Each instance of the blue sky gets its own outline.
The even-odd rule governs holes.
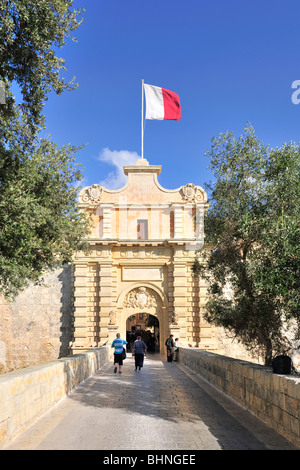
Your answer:
[[[118,176],[118,168],[137,159],[141,152],[141,122],[142,78],[147,83],[169,89],[177,93],[181,99],[182,121],[146,121],[144,141],[144,156],[152,165],[163,165],[159,183],[170,190],[188,183],[203,185],[212,177],[207,167],[210,161],[203,155],[210,146],[210,140],[229,129],[239,136],[248,122],[252,124],[259,139],[272,147],[281,146],[284,142],[299,141],[300,121],[300,106],[292,103],[292,83],[300,78],[300,1],[254,0],[248,2],[241,0],[76,0],[75,5],[86,9],[83,23],[76,32],[77,43],[69,42],[58,54],[66,60],[67,71],[64,76],[69,79],[75,76],[80,87],[75,91],[65,92],[60,96],[51,93],[45,107],[47,131],[59,145],[70,143],[77,145],[87,144],[77,155],[77,160],[83,164],[84,186],[98,183],[113,188],[125,184]]]

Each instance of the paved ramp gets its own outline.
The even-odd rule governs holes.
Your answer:
[[[294,446],[199,377],[178,363],[163,362],[158,355],[148,355],[141,373],[135,372],[133,359],[129,356],[125,361],[122,374],[114,374],[113,364],[109,362],[28,429],[13,440],[6,450],[149,450],[268,450],[294,450]]]

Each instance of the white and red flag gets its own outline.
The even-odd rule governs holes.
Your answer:
[[[181,116],[181,109],[179,96],[175,93],[169,90],[159,87],[151,85],[145,84],[144,85],[146,104],[146,113],[145,118],[155,120],[180,120]]]

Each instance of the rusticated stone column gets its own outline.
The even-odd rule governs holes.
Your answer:
[[[100,267],[100,309],[100,344],[102,344],[109,340],[109,326],[114,328],[117,322],[116,313],[113,303],[112,286],[113,283],[112,278],[112,260],[106,260],[101,262]]]
[[[184,340],[186,337],[186,315],[187,305],[186,301],[187,289],[186,285],[187,271],[186,265],[185,261],[181,261],[180,258],[174,256],[173,267],[173,310],[174,308],[173,317],[170,322],[173,324],[175,319],[176,326],[180,328],[180,337]],[[180,250],[178,251],[175,247],[175,253],[176,255],[180,254]]]
[[[76,262],[74,265],[74,336],[74,341],[72,345],[72,350],[73,354],[74,354],[88,348],[88,327],[87,323],[88,309],[87,303],[88,299],[88,268],[86,262]]]

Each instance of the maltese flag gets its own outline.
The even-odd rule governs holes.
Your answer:
[[[144,85],[146,104],[146,113],[145,118],[155,120],[180,120],[181,116],[181,109],[179,96],[175,93],[169,90],[159,87],[151,85],[145,84]]]

